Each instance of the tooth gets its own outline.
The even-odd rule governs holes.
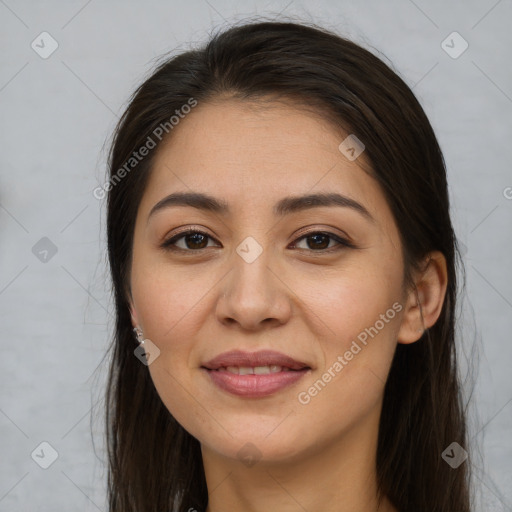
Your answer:
[[[271,370],[269,366],[257,366],[259,367],[254,367],[254,374],[268,374],[272,371]]]
[[[217,368],[217,371],[224,372],[228,372],[234,374],[245,375],[249,375],[253,374],[260,375],[272,373],[276,373],[284,371],[290,371],[289,367],[282,367],[278,365],[263,365],[265,366],[249,367],[241,367],[235,366],[221,367]]]

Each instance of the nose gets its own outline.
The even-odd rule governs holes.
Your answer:
[[[278,271],[272,268],[272,262],[270,256],[271,251],[267,249],[262,252],[257,259],[251,262],[246,261],[234,251],[231,269],[227,276],[217,302],[216,313],[218,320],[227,326],[236,326],[241,330],[253,331],[280,326],[287,322],[291,316],[292,308],[291,292],[285,283],[278,275]]]

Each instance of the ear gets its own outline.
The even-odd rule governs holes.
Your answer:
[[[446,292],[447,284],[447,273],[446,260],[443,254],[439,251],[433,251],[427,255],[425,267],[415,278],[414,287],[408,292],[401,325],[398,335],[398,342],[405,344],[412,343],[420,339],[423,334],[424,330],[435,324],[441,312]]]
[[[138,317],[134,306],[132,301],[129,302],[129,307],[131,318],[132,325],[134,328],[139,325]]]
[[[129,308],[131,319],[132,327],[134,327],[139,326],[139,322],[137,314],[135,308],[130,284],[126,284],[128,285],[125,285],[125,296],[129,306]]]

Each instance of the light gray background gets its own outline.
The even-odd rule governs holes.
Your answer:
[[[205,40],[212,29],[255,14],[292,16],[317,22],[387,56],[419,98],[436,131],[447,162],[454,225],[465,248],[468,299],[462,316],[464,353],[479,362],[471,419],[472,443],[480,447],[482,458],[477,458],[478,510],[512,510],[512,339],[512,273],[511,268],[512,162],[512,4],[511,0],[458,2],[396,0],[363,2],[326,0],[306,3],[296,0],[281,2],[211,0],[123,2],[93,0],[64,2],[0,0],[1,67],[0,71],[1,147],[0,157],[0,299],[2,356],[0,360],[0,511],[106,511],[102,403],[105,365],[101,365],[112,326],[112,305],[108,291],[105,259],[104,204],[94,198],[91,191],[105,180],[105,151],[103,147],[131,92],[150,71],[155,58],[167,51],[185,49],[192,43]],[[30,454],[45,440],[58,452],[58,459],[45,471],[35,463]],[[30,46],[43,30],[49,32],[60,47],[47,59],[42,59]],[[454,60],[442,49],[441,42],[455,30],[470,44],[462,55]],[[45,263],[39,260],[31,250],[42,237],[48,237],[59,251]]]

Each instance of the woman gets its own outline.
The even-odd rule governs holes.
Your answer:
[[[410,89],[390,68],[367,50],[324,29],[295,23],[261,22],[235,27],[214,36],[203,48],[168,59],[137,89],[115,132],[109,164],[107,236],[117,316],[106,402],[110,511],[334,511],[465,512],[470,510],[465,425],[454,342],[457,244],[450,219],[445,164],[430,123]]]

